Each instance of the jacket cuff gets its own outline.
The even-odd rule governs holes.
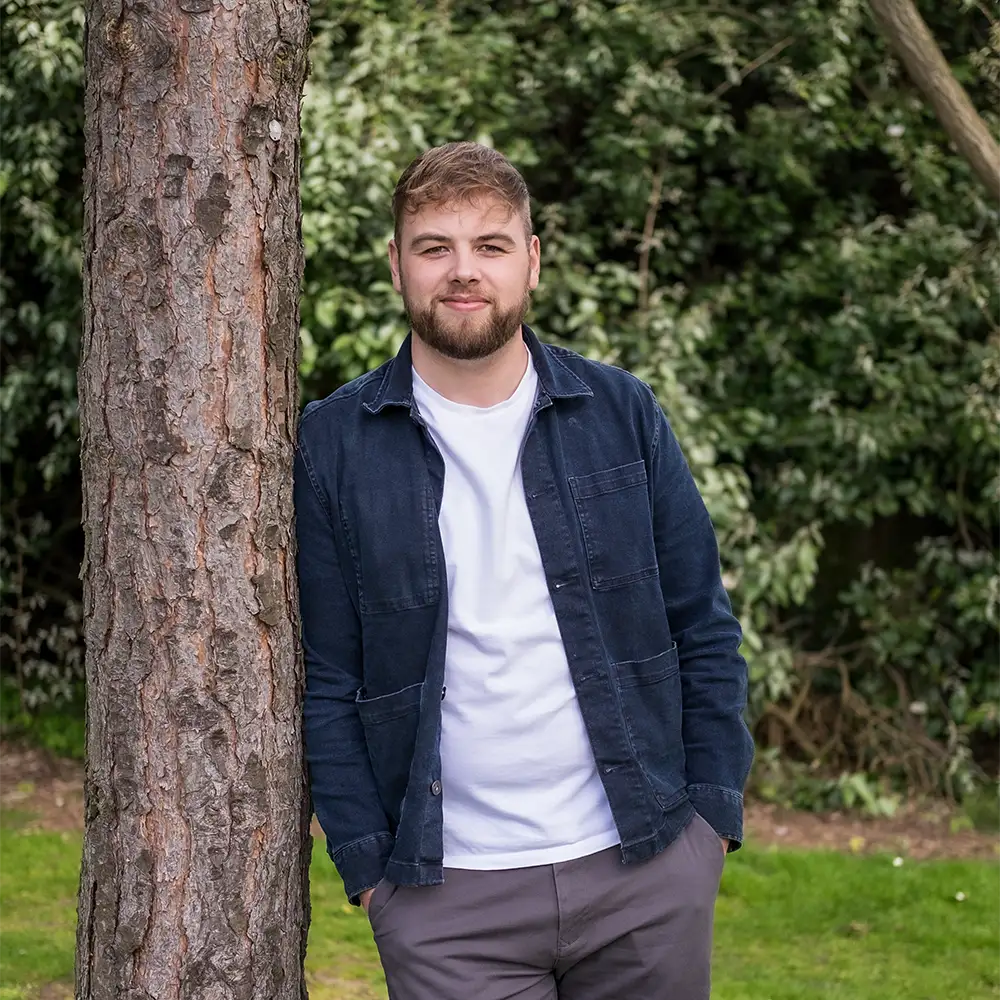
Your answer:
[[[698,813],[705,819],[720,837],[729,840],[729,852],[737,850],[743,845],[743,796],[741,792],[713,784],[688,784],[687,789],[688,797]]]
[[[359,905],[361,893],[376,886],[383,876],[394,845],[394,837],[386,831],[372,834],[333,849],[327,840],[327,850],[344,883],[345,891],[351,905]]]

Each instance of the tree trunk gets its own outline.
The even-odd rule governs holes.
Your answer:
[[[871,0],[871,8],[882,33],[904,64],[910,76],[932,106],[940,124],[986,188],[994,202],[1000,202],[1000,147],[975,109],[963,87],[955,77],[926,24],[911,0]]]
[[[144,0],[143,4],[87,0],[84,327],[79,376],[85,538],[84,576],[87,694],[86,828],[79,900],[76,1000],[294,1000],[306,996],[302,969],[308,920],[309,815],[300,736],[301,671],[293,552],[291,472],[297,408],[298,296],[302,265],[299,199],[299,106],[307,63],[308,1],[259,4],[244,0]]]

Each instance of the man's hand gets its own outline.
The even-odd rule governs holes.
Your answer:
[[[368,914],[369,907],[371,898],[374,892],[374,887],[373,889],[369,889],[362,892],[359,897],[360,903],[366,914]]]
[[[729,840],[725,838],[720,838],[723,850],[724,855],[728,854]]]

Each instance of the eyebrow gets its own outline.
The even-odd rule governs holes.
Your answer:
[[[410,247],[414,248],[425,243],[445,244],[449,246],[452,242],[450,237],[442,234],[430,233],[423,233],[413,238],[410,242]],[[510,246],[514,246],[515,242],[510,236],[501,232],[483,234],[477,237],[475,243],[503,243]]]
[[[504,233],[500,232],[490,233],[478,237],[477,242],[504,243],[512,246],[516,243],[511,237]]]

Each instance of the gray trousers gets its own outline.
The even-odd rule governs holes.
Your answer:
[[[444,885],[426,887],[399,887],[382,880],[370,899],[369,916],[392,1000],[705,1000],[709,999],[713,914],[725,858],[720,838],[703,818],[696,814],[680,836],[663,851],[647,861],[624,866],[618,846],[569,862],[497,871],[446,869]]]

